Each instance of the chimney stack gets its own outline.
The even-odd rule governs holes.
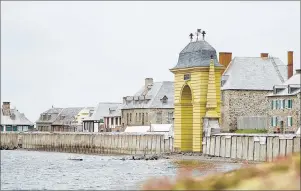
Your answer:
[[[149,85],[152,85],[153,83],[153,78],[145,78],[145,89],[147,89]]]
[[[230,52],[219,52],[219,63],[225,67],[222,71],[221,75],[222,74],[223,74],[225,70],[231,61],[232,59],[232,53]]]
[[[4,117],[5,116],[10,116],[10,102],[3,102],[2,109]]]
[[[269,53],[261,53],[261,58],[268,58]]]
[[[288,51],[288,68],[287,66],[288,70],[288,80],[293,74],[293,51]]]

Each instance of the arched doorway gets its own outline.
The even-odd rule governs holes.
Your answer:
[[[193,115],[192,96],[192,92],[189,86],[188,85],[184,85],[186,86],[182,89],[181,98],[181,150],[184,151],[192,151],[193,136]]]

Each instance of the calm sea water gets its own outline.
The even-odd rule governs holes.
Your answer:
[[[152,177],[168,176],[175,177],[178,167],[170,160],[143,161],[121,160],[122,156],[97,156],[77,154],[30,151],[14,150],[3,150],[1,153],[1,190],[27,190],[31,189],[38,190],[77,190],[81,189],[98,190],[120,190],[139,189],[142,183],[146,180]],[[204,170],[198,174],[203,175],[218,171],[228,171],[234,169],[239,168],[240,164],[219,164],[209,169]],[[83,161],[79,161],[67,160],[70,158],[83,158]]]

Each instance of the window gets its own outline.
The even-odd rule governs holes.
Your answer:
[[[285,100],[282,100],[282,109],[286,108],[285,107]]]
[[[278,100],[279,102],[279,108],[282,109],[284,108],[283,101],[284,100]]]
[[[173,112],[169,112],[168,115],[168,123],[171,123],[172,121],[173,116]]]
[[[129,113],[127,113],[127,121],[126,121],[128,125],[129,121]]]
[[[271,119],[271,123],[272,127],[278,126],[277,125],[277,117],[273,116]]]
[[[292,126],[292,116],[288,116],[287,119],[287,126],[290,127]]]
[[[141,113],[139,113],[139,123],[141,120]]]
[[[130,124],[132,120],[132,113],[130,113]]]
[[[287,104],[289,109],[293,108],[292,107],[292,100],[287,100]]]
[[[138,122],[138,116],[136,112],[136,114],[135,121]]]
[[[142,113],[142,125],[144,125],[144,113]]]
[[[145,113],[145,120],[147,124],[148,122],[148,113]]]
[[[185,82],[186,80],[190,80],[191,77],[190,74],[185,74],[184,77]]]
[[[162,124],[162,112],[157,112],[157,121],[156,119],[157,124]]]
[[[272,100],[272,109],[277,109],[277,100]]]
[[[114,122],[114,118],[112,116],[111,120],[111,124],[112,126]]]

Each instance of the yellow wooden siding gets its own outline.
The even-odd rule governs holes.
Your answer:
[[[175,105],[174,118],[175,116],[174,125],[175,138],[174,141],[174,146],[182,151],[202,152],[203,118],[206,113],[206,106],[207,98],[209,66],[205,68],[198,68],[174,70],[173,73],[175,74],[174,78],[175,80],[174,85]],[[220,89],[221,69],[217,68],[214,72],[215,76],[217,106],[215,110],[220,117]],[[184,91],[182,96],[182,91],[186,84],[191,88],[192,97],[191,101],[192,105],[188,106],[189,101],[185,97],[188,97],[187,92]],[[191,79],[187,81],[184,81],[184,74],[188,74],[186,73],[190,73]],[[181,97],[184,95],[184,99]]]

